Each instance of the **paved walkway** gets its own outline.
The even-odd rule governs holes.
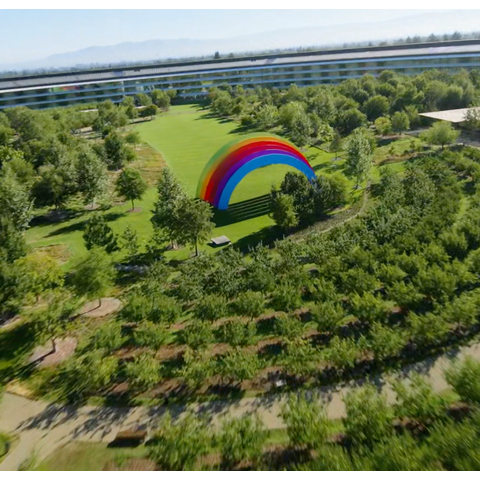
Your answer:
[[[0,431],[9,432],[19,435],[19,443],[0,465],[0,470],[17,470],[20,464],[35,452],[38,458],[44,458],[61,446],[73,441],[111,442],[119,430],[137,424],[146,425],[151,432],[160,416],[166,411],[166,407],[140,407],[132,408],[110,407],[67,407],[40,401],[36,401],[6,393],[0,405]],[[218,426],[225,415],[239,416],[243,414],[256,412],[268,428],[280,428],[284,427],[280,414],[281,406],[284,399],[284,395],[272,395],[259,398],[247,398],[234,401],[218,401],[192,405],[196,411],[206,414],[214,427]],[[394,378],[402,378],[415,370],[430,381],[436,391],[441,391],[449,387],[443,377],[443,372],[453,358],[461,359],[467,356],[480,360],[480,342],[467,346],[461,347],[439,357],[431,358],[407,368],[393,376],[382,375],[371,379],[387,397],[390,403],[394,401],[395,396],[389,382]],[[345,416],[344,395],[363,382],[350,382],[346,384],[317,389],[327,408],[328,415],[334,419]],[[181,415],[185,408],[181,406],[168,407],[173,416]]]

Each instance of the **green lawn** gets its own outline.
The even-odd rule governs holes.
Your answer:
[[[238,124],[212,117],[209,112],[196,105],[184,105],[171,108],[170,112],[157,117],[153,122],[145,122],[134,127],[140,134],[143,140],[161,153],[167,164],[175,173],[190,195],[195,195],[198,181],[205,165],[220,147],[241,135],[236,132]],[[215,220],[217,227],[212,235],[216,236],[224,234],[234,242],[274,223],[269,217],[265,198],[254,201],[250,204],[237,204],[267,195],[270,191],[272,184],[279,185],[288,171],[295,171],[290,166],[274,165],[256,170],[245,177],[233,193],[230,204],[232,210],[227,213],[216,213]],[[317,171],[322,170],[326,173],[341,169],[342,161],[330,161],[334,155],[316,148],[310,148],[305,153],[311,164]]]
[[[226,143],[239,136],[237,123],[212,117],[209,112],[196,105],[173,106],[170,111],[160,115],[152,121],[139,123],[131,127],[139,132],[146,145],[139,151],[140,159],[133,165],[142,171],[150,186],[142,200],[135,203],[142,211],[130,212],[130,204],[117,205],[105,211],[110,225],[117,234],[122,234],[128,224],[135,229],[143,246],[150,240],[152,232],[151,214],[156,198],[155,180],[162,163],[166,162],[176,174],[190,195],[195,195],[198,180],[205,165],[216,151]],[[233,193],[229,210],[215,213],[214,220],[217,226],[212,236],[226,235],[234,242],[251,235],[275,223],[269,216],[268,194],[273,183],[278,186],[290,168],[279,164],[258,169],[246,176]],[[36,248],[45,248],[51,254],[64,261],[64,267],[69,270],[86,252],[82,236],[85,223],[93,213],[79,209],[76,217],[57,223],[47,223],[34,226],[27,231],[26,237],[29,244]],[[342,171],[344,162],[341,158],[333,160],[334,155],[316,147],[305,150],[306,156],[317,173],[328,174],[337,171]],[[190,248],[168,253],[167,256],[180,259],[191,254]],[[410,142],[408,136],[394,142],[400,151]],[[380,147],[376,153],[376,162],[387,154],[387,147]],[[374,167],[372,174],[374,181],[378,176],[378,168]],[[355,196],[361,195],[361,190],[351,192]],[[121,252],[114,255],[119,258],[125,254]],[[201,246],[206,250],[211,250],[210,246]]]

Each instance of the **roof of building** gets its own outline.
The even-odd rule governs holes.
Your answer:
[[[26,77],[0,78],[0,92],[7,92],[70,85],[78,85],[92,83],[104,83],[119,80],[123,81],[144,79],[152,77],[181,75],[187,73],[195,74],[234,69],[248,70],[260,67],[268,68],[293,66],[303,63],[307,64],[317,62],[336,63],[342,61],[373,61],[385,58],[392,59],[396,57],[430,55],[452,55],[480,53],[480,45],[478,41],[473,41],[467,44],[438,46],[431,46],[427,44],[414,46],[406,45],[402,48],[398,46],[382,49],[376,47],[330,52],[312,52],[301,54],[284,55],[231,59],[224,59],[220,62],[215,60],[172,64],[123,67],[93,71],[74,72],[28,76]]]
[[[460,123],[464,121],[468,111],[478,111],[480,114],[480,107],[474,107],[470,108],[466,108],[440,111],[432,112],[421,113],[420,116],[446,121],[453,123]]]

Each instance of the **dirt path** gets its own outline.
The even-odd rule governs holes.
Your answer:
[[[73,441],[111,442],[118,431],[136,424],[146,425],[152,431],[161,415],[168,409],[174,417],[181,415],[185,410],[185,406],[124,408],[120,407],[67,407],[29,399],[6,393],[0,405],[0,431],[15,433],[20,437],[16,447],[4,460],[0,465],[0,470],[17,470],[20,464],[31,456],[34,452],[38,458],[44,458],[61,446]],[[281,406],[285,397],[281,395],[271,395],[258,398],[247,398],[234,401],[218,401],[192,405],[196,412],[205,414],[215,429],[226,415],[238,416],[256,412],[269,429],[284,427],[280,416]],[[445,390],[448,386],[442,374],[452,358],[462,359],[468,355],[480,361],[480,342],[468,346],[464,346],[435,358],[431,358],[406,368],[400,373],[375,377],[371,379],[392,403],[395,398],[390,382],[395,378],[402,378],[414,371],[419,373],[431,383],[436,391]],[[323,387],[318,390],[331,418],[342,418],[345,414],[344,397],[351,389],[360,385],[364,381],[357,381],[331,387]]]

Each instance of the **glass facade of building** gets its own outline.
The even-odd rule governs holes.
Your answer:
[[[300,86],[334,83],[350,78],[357,78],[365,74],[377,75],[386,69],[412,75],[432,68],[443,69],[480,68],[480,43],[457,47],[430,47],[395,49],[377,51],[373,48],[353,53],[310,53],[302,55],[258,57],[218,62],[200,62],[196,64],[187,64],[150,66],[113,71],[109,69],[104,71],[68,73],[64,74],[0,79],[0,109],[18,106],[27,106],[33,108],[46,108],[100,101],[108,99],[118,103],[125,96],[156,89],[174,89],[180,97],[197,98],[206,95],[211,87],[228,84],[233,86],[240,85],[247,89],[261,86],[285,88],[294,83]]]

